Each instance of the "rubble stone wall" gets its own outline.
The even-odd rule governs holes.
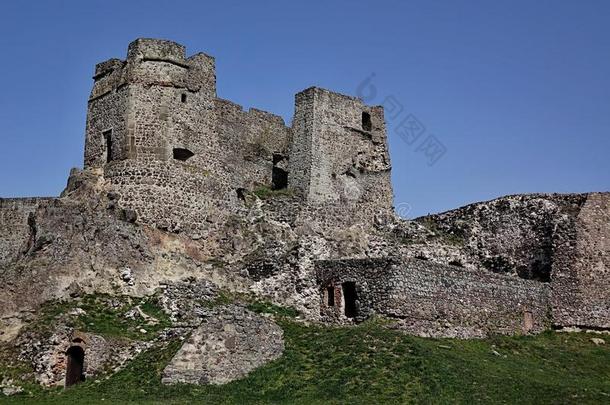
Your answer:
[[[571,223],[572,226],[556,244],[552,278],[553,323],[558,327],[574,326],[604,329],[610,329],[610,193],[589,193],[578,214]]]
[[[317,278],[320,289],[321,312],[325,320],[337,322],[349,322],[345,314],[345,291],[342,283],[354,282],[357,290],[357,314],[352,321],[360,321],[376,313],[397,319],[399,327],[411,333],[427,336],[482,337],[490,333],[508,334],[538,332],[550,327],[549,310],[549,288],[548,284],[501,275],[482,270],[471,270],[454,266],[447,266],[415,259],[400,263],[391,259],[370,260],[320,261],[317,270]],[[335,306],[328,306],[329,286],[335,291]]]

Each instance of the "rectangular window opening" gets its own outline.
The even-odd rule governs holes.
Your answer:
[[[326,290],[327,296],[327,306],[331,307],[335,305],[335,291],[334,287],[330,286],[331,287],[327,287],[327,292]]]
[[[112,129],[103,132],[102,134],[105,146],[105,158],[107,164],[113,160],[112,145]]]
[[[367,132],[372,130],[372,123],[370,114],[367,112],[362,112],[362,129]]]
[[[187,99],[187,95],[186,93],[182,93],[181,96],[181,101],[182,103],[186,103]]]

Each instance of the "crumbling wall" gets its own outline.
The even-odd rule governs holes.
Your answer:
[[[287,169],[288,156],[291,137],[290,130],[285,124],[281,117],[261,110],[251,109],[247,112],[239,105],[223,99],[215,99],[215,109],[217,120],[216,129],[219,145],[218,155],[223,159],[224,169],[230,173],[233,185],[237,188],[253,189],[260,186],[266,186],[271,187],[273,182],[272,176],[274,165]]]
[[[576,216],[586,198],[586,194],[527,194],[502,197],[489,201],[471,204],[457,209],[416,219],[416,222],[426,226],[432,233],[425,236],[427,241],[442,243],[458,247],[463,253],[463,263],[466,267],[486,269],[493,272],[509,274],[527,279],[534,279],[547,282],[551,280],[551,272],[553,267],[554,243],[561,229],[569,228],[571,219]],[[427,257],[434,259],[435,251],[429,251]]]
[[[411,333],[426,336],[445,336],[465,338],[482,337],[490,333],[512,334],[542,331],[550,325],[548,314],[549,288],[547,284],[528,280],[523,280],[482,270],[473,270],[452,266],[441,265],[421,260],[413,259],[400,263],[391,259],[382,260],[342,261],[322,262],[318,264],[317,278],[320,289],[321,311],[323,319],[342,322],[347,320],[341,305],[328,308],[327,301],[328,288],[331,284],[336,288],[346,282],[355,282],[358,298],[358,314],[353,320],[360,321],[375,313],[397,319],[399,327]]]
[[[610,193],[589,193],[579,212],[561,232],[561,238],[556,239],[552,278],[553,323],[558,327],[576,326],[580,327],[606,329],[610,328]]]
[[[313,87],[296,95],[295,115],[293,125],[293,142],[289,170],[289,186],[302,195],[309,204],[347,205],[357,205],[365,212],[369,206],[378,209],[389,209],[392,205],[392,192],[390,180],[390,163],[382,108],[365,106],[360,99]]]
[[[271,320],[267,319],[238,306],[228,306],[217,309],[204,320],[200,327],[194,330],[163,371],[162,384],[225,384],[245,376],[252,371],[280,357],[284,349],[283,332],[281,328]]]

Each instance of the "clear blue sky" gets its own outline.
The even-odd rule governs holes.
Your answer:
[[[279,114],[289,121],[293,112],[294,93],[313,85],[355,95],[359,83],[373,72],[378,102],[391,95],[425,126],[425,136],[432,133],[448,150],[432,167],[416,144],[408,145],[394,131],[400,120],[388,121],[396,202],[411,205],[410,217],[443,210],[512,193],[608,191],[610,187],[610,1],[340,1],[274,2],[128,1],[5,1],[0,3],[0,193],[1,197],[56,195],[63,189],[70,167],[82,167],[86,105],[95,63],[114,57],[124,58],[128,43],[139,36],[171,39],[186,45],[188,54],[203,51],[217,57],[218,96]]]

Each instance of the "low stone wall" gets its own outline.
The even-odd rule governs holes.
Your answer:
[[[459,267],[442,265],[415,259],[400,263],[392,259],[369,260],[318,261],[317,268],[317,280],[320,287],[321,313],[324,320],[338,322],[349,322],[350,318],[346,314],[346,283],[353,283],[356,291],[356,313],[350,321],[360,321],[374,314],[381,314],[398,320],[398,326],[408,332],[424,336],[444,336],[465,338],[486,336],[491,333],[512,334],[542,331],[551,325],[548,315],[549,288],[548,284],[501,275],[482,270],[471,270]],[[328,295],[334,292],[334,305],[330,306]]]

